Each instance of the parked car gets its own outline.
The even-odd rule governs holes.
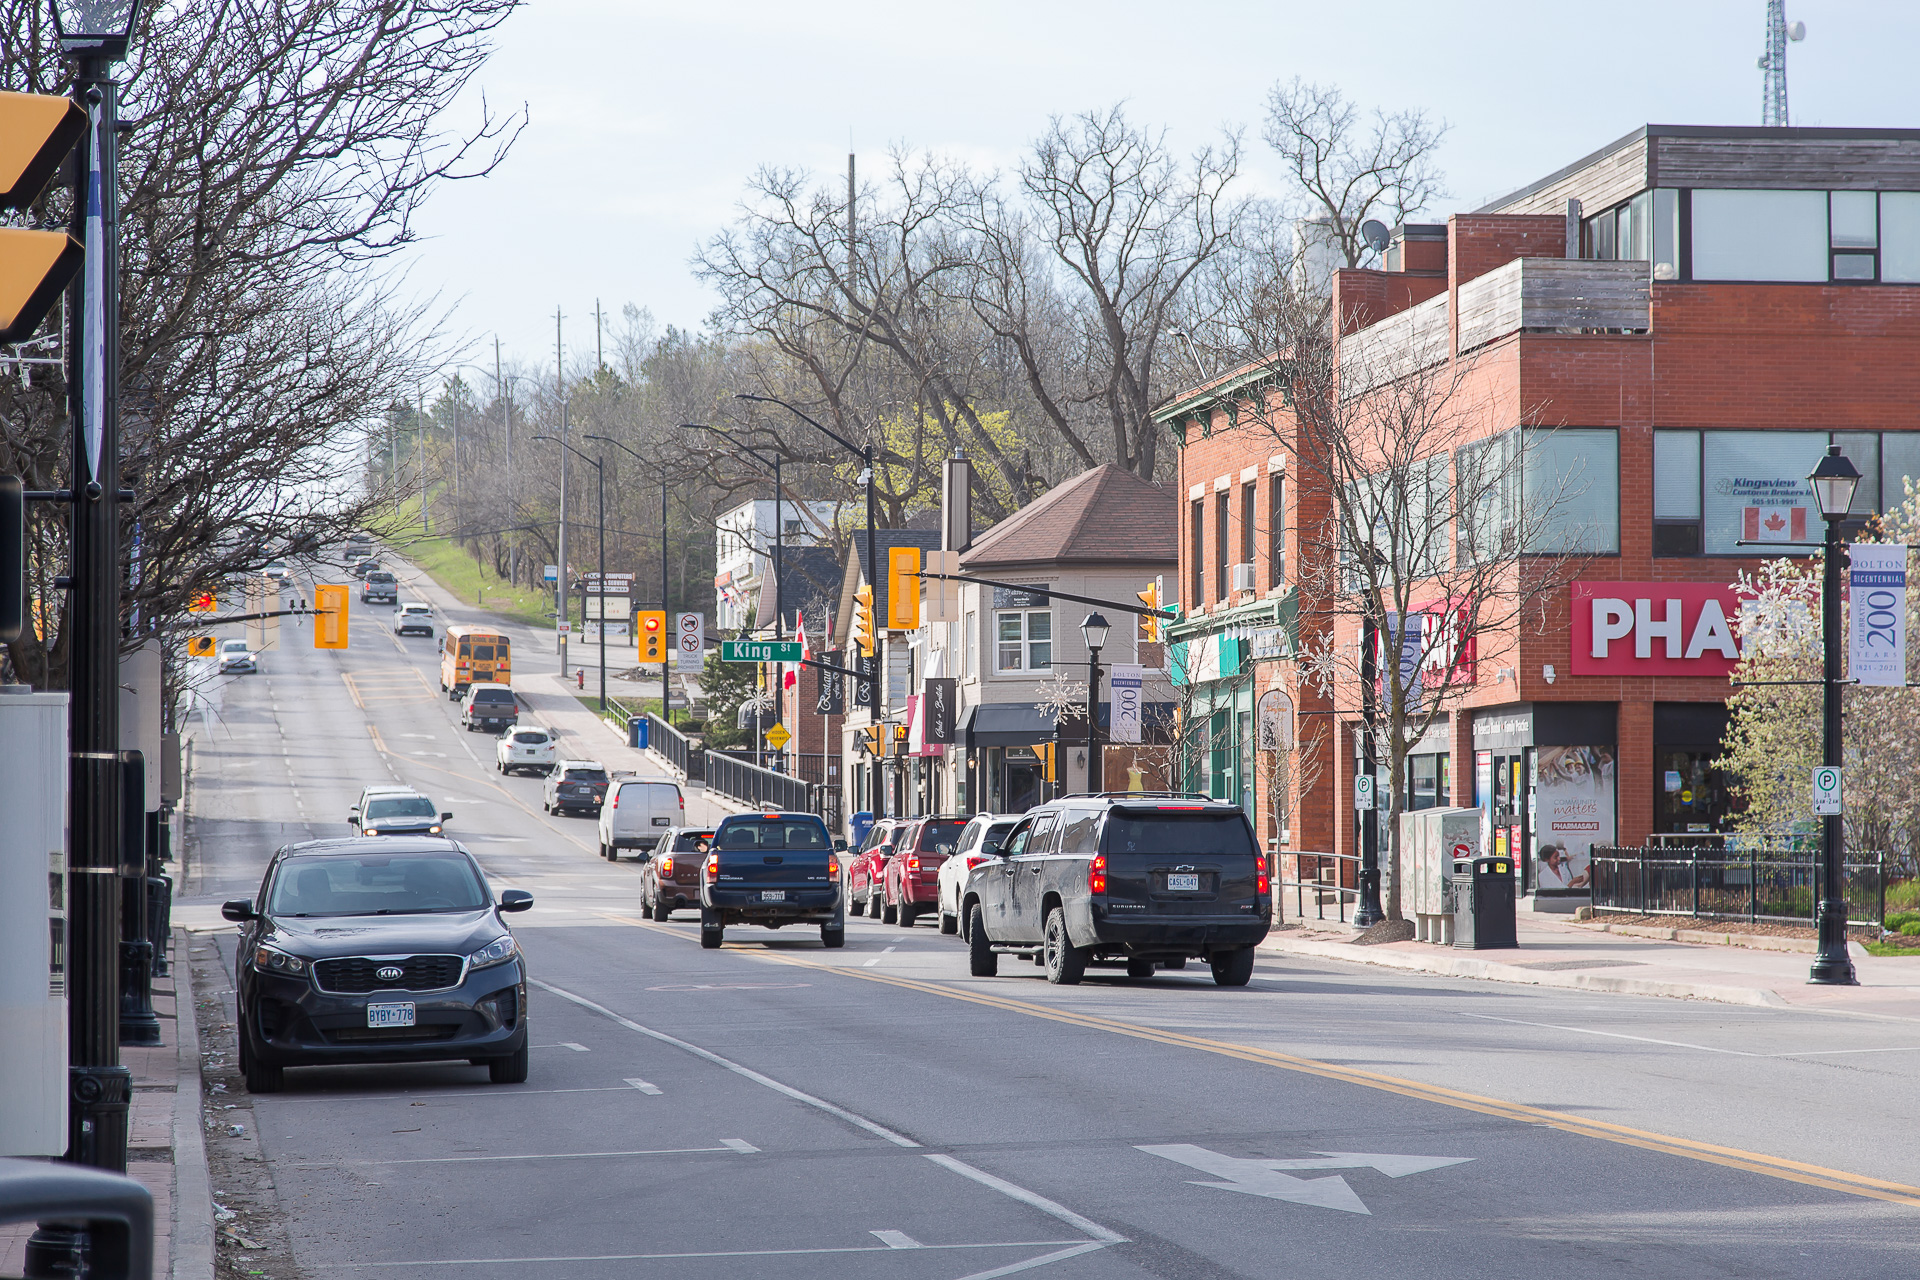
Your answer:
[[[597,816],[605,800],[609,777],[605,767],[597,761],[583,760],[559,760],[550,771],[543,786],[543,810],[556,815],[574,811],[588,812]]]
[[[846,855],[843,877],[843,891],[850,914],[866,914],[877,920],[882,917],[884,899],[884,864],[891,853],[893,836],[906,825],[906,820],[882,818],[873,822],[859,848]]]
[[[450,811],[440,811],[431,799],[410,788],[381,786],[364,788],[348,818],[349,824],[358,828],[361,836],[440,835],[444,826],[453,816]]]
[[[364,576],[360,596],[362,603],[383,603],[392,604],[397,601],[397,578],[389,571],[376,568],[367,572]]]
[[[715,833],[713,829],[673,828],[663,834],[660,843],[641,869],[641,906],[643,914],[658,922],[666,922],[675,910],[699,907],[699,887],[705,859]]]
[[[480,868],[461,846],[446,839],[419,839],[383,844],[375,855],[364,843],[335,839],[291,845],[273,855],[257,898],[225,902],[222,916],[241,925],[236,981],[239,1066],[251,1093],[279,1092],[287,1066],[460,1060],[486,1066],[494,1083],[522,1083],[529,1075],[526,967],[502,913],[527,910],[534,900],[525,891],[507,890],[495,903]]]
[[[938,869],[955,850],[960,834],[968,827],[969,819],[963,816],[932,815],[913,820],[895,839],[893,853],[888,857],[883,870],[885,914],[902,927],[911,928],[927,906],[935,906],[938,900]]]
[[[419,601],[400,604],[393,620],[393,630],[396,635],[418,634],[430,638],[434,636],[433,615],[430,606]]]
[[[461,705],[461,722],[469,731],[482,730],[498,732],[516,726],[518,718],[518,703],[511,686],[490,682],[480,682],[469,685]]]
[[[1217,985],[1244,986],[1252,975],[1256,945],[1267,935],[1272,904],[1269,870],[1245,813],[1238,806],[1197,797],[1124,796],[1069,796],[1038,806],[1024,815],[992,862],[974,869],[962,899],[973,976],[994,976],[1001,953],[1042,956],[1050,983],[1078,983],[1089,964],[1124,965],[1129,977],[1151,977],[1156,966],[1182,964],[1189,956],[1208,960]]]
[[[940,933],[951,935],[961,931],[963,891],[970,874],[975,868],[989,861],[1004,843],[1006,836],[1018,822],[1020,815],[979,814],[969,820],[952,854],[941,863],[937,875],[937,905]]]
[[[496,744],[496,764],[498,772],[506,774],[522,771],[547,774],[558,759],[556,736],[548,730],[538,726],[517,726],[500,735]]]
[[[218,653],[218,673],[223,674],[235,672],[242,673],[254,673],[258,671],[257,660],[244,639],[232,639],[221,642]]]
[[[775,929],[794,923],[819,923],[823,945],[831,949],[845,945],[845,918],[837,855],[823,820],[814,814],[774,812],[729,815],[716,827],[711,850],[703,861],[700,884],[701,946],[708,949],[721,947],[726,924],[752,923]]]
[[[643,779],[616,776],[609,785],[609,799],[600,809],[598,828],[601,857],[617,862],[621,849],[635,849],[646,852],[656,847],[665,831],[685,822],[685,803],[679,785],[670,779]]]

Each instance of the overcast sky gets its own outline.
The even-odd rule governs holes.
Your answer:
[[[939,150],[987,168],[1009,168],[1049,118],[1125,100],[1134,121],[1165,125],[1181,151],[1245,125],[1251,181],[1272,189],[1277,173],[1257,127],[1268,88],[1294,75],[1336,84],[1365,105],[1424,108],[1452,125],[1440,157],[1452,196],[1429,211],[1438,220],[1541,177],[1644,123],[1758,125],[1766,0],[1623,0],[1577,5],[1508,0],[1144,4],[1138,0],[997,0],[938,5],[818,0],[806,5],[750,0],[533,0],[498,31],[497,50],[475,86],[498,109],[526,107],[531,121],[506,162],[489,178],[447,186],[427,206],[408,265],[413,286],[438,297],[489,372],[496,333],[512,359],[553,368],[555,307],[563,309],[569,357],[592,356],[594,300],[613,316],[628,302],[651,309],[661,324],[700,327],[716,301],[687,265],[697,246],[731,219],[745,179],[760,164],[803,168],[842,182],[849,142],[870,176],[894,142]],[[1793,124],[1889,128],[1920,125],[1912,57],[1920,44],[1920,5],[1908,0],[1789,0],[1788,16],[1809,29],[1788,55]]]

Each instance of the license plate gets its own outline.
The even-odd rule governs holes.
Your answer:
[[[651,819],[652,826],[666,827],[671,825],[671,821],[669,818],[656,816]]]
[[[411,1027],[415,1025],[415,1004],[411,1002],[399,1003],[373,1004],[367,1005],[367,1024],[369,1028],[396,1027]]]
[[[761,901],[766,902],[785,902],[787,893],[783,890],[763,890],[761,893]]]
[[[1197,892],[1200,888],[1200,876],[1196,873],[1170,873],[1167,877],[1167,889],[1171,892]]]

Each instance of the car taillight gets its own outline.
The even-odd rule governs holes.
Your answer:
[[[617,810],[619,801],[618,800],[618,793],[616,792],[613,797],[610,807],[613,809]]]
[[[1090,892],[1097,894],[1104,894],[1106,887],[1106,861],[1103,855],[1094,857],[1089,866],[1088,879]]]
[[[840,868],[836,857],[830,856],[828,864],[828,875],[830,879],[834,879],[838,877]]]
[[[1257,893],[1261,895],[1269,895],[1271,886],[1270,873],[1266,857],[1262,855],[1260,859],[1257,874]]]
[[[705,863],[705,876],[710,881],[717,881],[718,863],[717,853],[711,853]]]
[[[989,860],[987,855],[976,854],[967,856],[966,867],[969,871],[981,865]]]
[[[659,874],[666,876],[670,878],[673,873],[673,859],[671,854],[667,854],[661,860]]]
[[[910,856],[907,861],[907,870],[911,872],[916,872],[920,870],[921,866],[920,859],[916,856]]]

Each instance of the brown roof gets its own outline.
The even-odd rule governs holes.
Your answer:
[[[1176,497],[1170,489],[1154,484],[1121,467],[1107,463],[1072,478],[980,535],[961,557],[962,566],[975,569],[1001,565],[1116,562],[1178,564],[1178,518]]]

